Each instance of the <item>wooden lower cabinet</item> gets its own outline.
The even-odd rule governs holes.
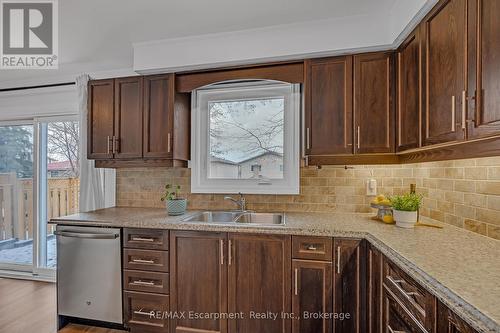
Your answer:
[[[460,318],[449,309],[445,305],[438,301],[437,308],[437,333],[477,333],[477,331],[471,328],[465,321]]]
[[[155,294],[131,291],[124,291],[124,306],[125,318],[127,318],[127,325],[130,329],[132,333],[165,333],[169,331],[169,321],[167,317],[167,314],[169,310],[169,295],[159,295]]]
[[[190,311],[197,314],[206,313],[227,313],[227,265],[226,254],[227,234],[223,233],[196,232],[186,231],[173,231],[170,239],[171,273],[171,310],[175,313],[185,313],[185,318],[173,318],[171,324],[173,333],[183,333],[194,332],[198,333],[209,332],[227,332],[227,320],[223,319],[215,320],[194,318],[188,315]]]
[[[290,332],[291,319],[287,317],[291,312],[291,237],[279,235],[254,235],[241,233],[241,234],[229,234],[229,252],[228,256],[229,266],[229,287],[228,308],[230,313],[242,313],[244,317],[229,321],[229,332],[242,333],[271,333]],[[262,318],[255,318],[256,314]]]
[[[325,333],[332,332],[332,319],[323,315],[331,316],[332,312],[332,290],[332,262],[327,262],[304,260],[293,260],[292,265],[292,270],[294,278],[292,297],[292,311],[297,319],[293,319],[292,332],[297,333]]]
[[[370,245],[367,245],[367,275],[366,279],[368,284],[366,292],[366,298],[367,302],[366,304],[367,322],[368,328],[367,332],[372,333],[377,333],[382,332],[382,315],[383,279],[383,257],[381,253]]]
[[[407,310],[397,300],[389,290],[385,290],[383,298],[383,332],[392,333],[400,332],[398,333],[426,333],[427,331],[422,328],[417,324],[415,320]]]
[[[334,251],[335,271],[333,280],[334,282],[334,312],[338,315],[342,315],[343,319],[336,319],[334,323],[334,333],[350,332],[355,333],[366,333],[365,294],[366,286],[364,281],[366,268],[364,250],[365,246],[363,241],[359,239],[337,238],[334,241]]]

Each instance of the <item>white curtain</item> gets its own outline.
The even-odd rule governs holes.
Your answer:
[[[88,74],[82,74],[76,78],[76,82],[78,95],[78,106],[80,126],[80,191],[79,206],[80,212],[86,212],[107,207],[114,206],[115,176],[114,170],[95,168],[93,160],[87,160],[87,118],[88,114],[87,107],[87,98],[88,90],[87,86],[89,79]]]

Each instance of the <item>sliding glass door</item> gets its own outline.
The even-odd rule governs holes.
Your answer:
[[[30,122],[0,123],[0,271],[31,273],[49,278],[55,277],[56,253],[54,226],[47,224],[51,218],[78,212],[79,192],[79,126],[75,117],[58,117],[38,119]]]
[[[0,124],[0,269],[8,270],[31,271],[33,262],[34,220],[33,203],[34,177],[34,128],[32,123],[26,122],[16,122]]]

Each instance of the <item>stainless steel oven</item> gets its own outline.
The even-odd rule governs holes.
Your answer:
[[[57,238],[57,289],[58,313],[59,315],[123,324],[122,298],[120,229],[113,228],[57,226],[56,232]]]

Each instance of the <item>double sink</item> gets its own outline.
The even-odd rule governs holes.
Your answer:
[[[194,214],[184,219],[183,222],[207,223],[241,225],[246,225],[244,226],[253,225],[260,226],[264,225],[271,226],[277,226],[284,225],[285,223],[284,215],[279,213],[258,213],[250,211],[207,211]]]

